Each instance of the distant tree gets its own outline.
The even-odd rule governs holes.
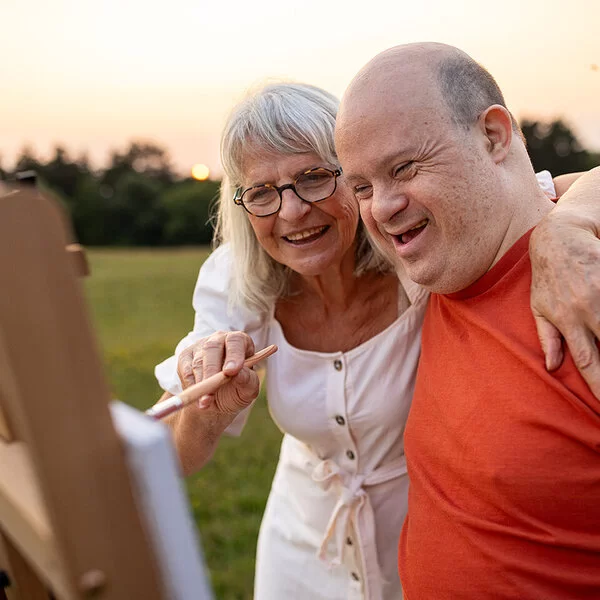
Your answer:
[[[122,176],[116,184],[113,195],[108,203],[110,207],[110,223],[113,243],[124,245],[141,245],[150,246],[160,244],[162,238],[165,218],[165,212],[161,205],[159,198],[161,188],[160,184],[139,173],[134,172]]]
[[[78,241],[86,245],[109,245],[115,243],[115,233],[111,224],[118,221],[118,217],[113,213],[117,213],[112,205],[110,196],[108,196],[97,178],[90,173],[79,177],[73,197],[65,199],[69,209]]]
[[[79,167],[81,174],[92,174],[93,170],[90,164],[89,156],[86,152],[82,152],[75,160],[75,164]]]
[[[71,160],[65,148],[61,146],[56,146],[52,157],[47,163],[39,165],[37,169],[39,176],[51,187],[57,190],[64,196],[68,198],[73,198],[80,179],[89,173],[88,166],[77,161]]]
[[[524,120],[520,125],[527,143],[527,148],[535,170],[539,171],[545,169],[549,170],[554,176],[566,173],[587,170],[600,163],[600,155],[585,150],[575,134],[565,122],[559,119],[548,123],[544,122]]]
[[[210,218],[211,205],[218,194],[219,182],[180,181],[172,168],[169,156],[165,149],[153,143],[133,141],[124,152],[113,152],[107,169],[96,172],[91,168],[86,154],[73,159],[64,147],[57,146],[48,162],[41,161],[29,147],[24,148],[17,160],[16,171],[33,170],[37,172],[39,186],[53,194],[69,209],[77,239],[85,245],[136,245],[153,246],[157,245],[210,244],[213,231]]]
[[[148,142],[134,141],[124,153],[112,152],[109,165],[102,175],[102,182],[107,185],[114,186],[122,176],[133,171],[163,185],[172,184],[176,178],[172,168],[170,157],[165,149],[153,143]]]
[[[192,180],[186,180],[165,190],[161,196],[161,202],[166,214],[166,219],[163,236],[164,243],[170,245],[203,244],[210,244],[213,233],[213,228],[210,221],[211,211],[219,191],[219,183],[212,181],[199,182]]]
[[[29,146],[25,146],[21,151],[19,155],[16,160],[14,171],[15,172],[31,170],[38,171],[42,163],[38,159],[35,154],[34,150]]]

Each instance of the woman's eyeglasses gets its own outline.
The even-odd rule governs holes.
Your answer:
[[[280,186],[265,184],[252,187],[246,189],[238,188],[233,199],[236,204],[243,206],[248,213],[260,217],[270,216],[278,212],[282,205],[282,194],[285,189],[292,189],[301,200],[311,203],[322,201],[333,195],[337,185],[337,177],[343,173],[341,169],[332,170],[320,167],[305,171],[301,174],[291,183]]]

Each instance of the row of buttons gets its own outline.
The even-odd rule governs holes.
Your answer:
[[[355,581],[359,581],[359,577],[357,573],[355,572],[351,572],[351,576]],[[352,546],[353,544],[352,539],[349,537],[347,537],[346,542],[347,545]]]
[[[343,367],[342,360],[336,359],[333,364],[335,371],[341,371]],[[338,425],[343,426],[347,423],[345,419],[342,415],[336,415],[335,419]],[[355,460],[355,453],[351,450],[346,450],[346,456],[351,460]],[[354,581],[359,581],[359,575],[355,572],[351,572],[351,576]],[[352,540],[349,536],[346,540],[346,544],[350,546],[353,544]]]
[[[335,418],[335,419],[338,425],[343,426],[344,426],[346,422],[343,416],[339,415],[338,414]],[[351,460],[355,460],[355,455],[353,451],[351,450],[347,450],[346,453],[347,457]]]
[[[343,426],[347,423],[345,419],[342,415],[336,415],[335,419],[338,425]],[[336,359],[333,364],[334,364],[334,368],[338,371],[342,371],[342,362],[338,359]],[[350,460],[355,460],[355,455],[352,450],[347,450],[346,455]]]

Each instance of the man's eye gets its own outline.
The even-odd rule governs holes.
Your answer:
[[[411,173],[412,169],[414,166],[414,162],[410,161],[401,165],[400,165],[394,169],[394,177],[400,177],[405,176]]]
[[[354,186],[353,190],[355,197],[359,200],[363,200],[367,199],[371,196],[372,192],[372,186],[364,184],[366,185],[360,185]]]

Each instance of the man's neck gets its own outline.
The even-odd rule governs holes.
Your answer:
[[[542,218],[550,212],[554,206],[554,202],[548,198],[537,185],[531,189],[519,189],[514,192],[517,199],[514,204],[515,210],[509,223],[502,241],[494,260],[490,266],[491,269],[513,245],[529,230],[538,225]]]

